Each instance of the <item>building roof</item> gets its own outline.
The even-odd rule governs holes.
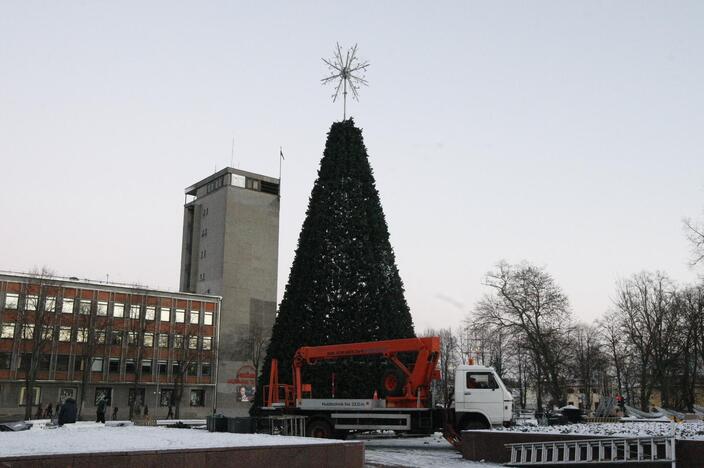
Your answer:
[[[218,178],[225,174],[235,174],[264,181],[270,183],[279,184],[279,179],[267,176],[229,167],[227,167],[193,184],[185,189],[186,195],[196,195],[197,189]]]
[[[199,300],[221,301],[223,297],[215,295],[200,294],[159,289],[153,289],[145,285],[120,283],[85,279],[80,279],[76,277],[48,276],[44,275],[43,278],[59,284],[56,285],[80,288],[100,289],[135,294],[146,294],[156,296],[174,296],[187,297]],[[0,280],[21,282],[36,279],[39,275],[28,273],[0,270]]]

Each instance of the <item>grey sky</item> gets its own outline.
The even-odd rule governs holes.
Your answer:
[[[434,2],[329,2],[160,2],[5,2],[0,3],[0,200],[0,269],[26,270],[45,264],[63,275],[142,283],[174,290],[178,285],[183,188],[230,163],[231,136],[236,138],[235,166],[277,177],[279,145],[285,152],[280,238],[279,293],[281,297],[330,122],[341,118],[342,108],[329,102],[331,91],[318,83],[327,70],[319,58],[331,56],[336,40],[345,46],[358,42],[361,57],[370,61],[369,86],[349,108],[364,134],[417,329],[457,324],[482,293],[481,278],[498,260],[529,261],[546,267],[569,295],[576,317],[590,321],[609,307],[615,279],[645,269],[662,269],[680,281],[692,281],[697,273],[687,268],[688,250],[680,218],[700,215],[704,206],[704,65],[704,2]]]

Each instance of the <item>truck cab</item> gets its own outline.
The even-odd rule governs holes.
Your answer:
[[[493,426],[507,426],[511,422],[513,411],[513,397],[493,368],[480,365],[461,365],[455,371],[455,392],[454,399],[456,424],[459,430],[474,429],[487,429]]]

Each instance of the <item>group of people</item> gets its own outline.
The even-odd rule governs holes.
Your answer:
[[[69,397],[65,399],[63,403],[57,402],[55,407],[56,411],[56,423],[60,426],[67,423],[75,423],[77,415],[77,405],[75,400]],[[54,407],[50,402],[45,408],[39,402],[34,419],[54,419]],[[102,396],[98,401],[96,405],[96,422],[100,422],[105,423],[106,419],[105,417],[108,401],[106,397]],[[136,403],[134,410],[135,415],[142,415],[142,407]],[[112,420],[117,420],[119,409],[116,405],[112,413]],[[143,407],[143,415],[148,417],[149,411],[147,405]],[[171,406],[169,410],[171,413]]]

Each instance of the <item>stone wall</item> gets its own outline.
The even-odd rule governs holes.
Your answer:
[[[68,454],[45,456],[33,456],[0,458],[0,466],[9,468],[52,467],[83,467],[102,466],[107,467],[130,466],[146,466],[154,468],[192,467],[215,467],[220,468],[233,467],[270,468],[284,464],[288,468],[307,468],[313,466],[324,468],[362,468],[364,464],[364,448],[361,442],[340,443],[288,446],[248,447],[216,448],[160,451],[120,452],[80,454]]]

